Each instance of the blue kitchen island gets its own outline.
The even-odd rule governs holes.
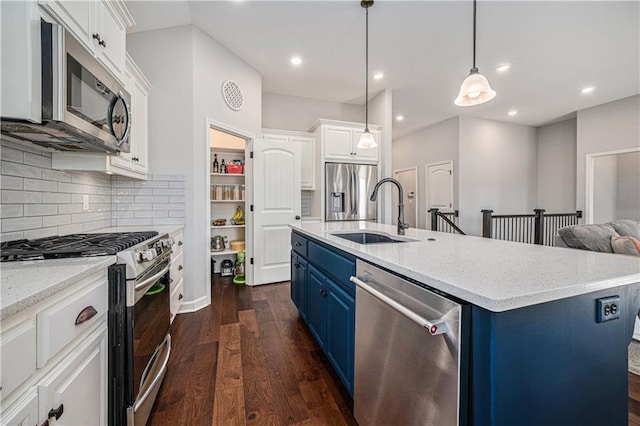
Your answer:
[[[393,236],[396,227],[371,223],[334,223],[293,225],[292,240],[292,298],[306,324],[350,393],[354,395],[354,357],[356,293],[351,277],[356,275],[356,259],[376,266],[464,306],[461,324],[457,424],[482,425],[626,425],[628,389],[627,353],[640,303],[640,260],[633,257],[507,242],[413,229],[407,230],[406,236],[413,241],[387,244],[358,244],[336,235],[346,231],[382,232]]]

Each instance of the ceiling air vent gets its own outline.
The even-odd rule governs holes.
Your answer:
[[[222,89],[223,97],[228,107],[235,111],[241,110],[244,104],[244,97],[241,89],[237,83],[231,80],[226,80],[228,81],[223,82]]]

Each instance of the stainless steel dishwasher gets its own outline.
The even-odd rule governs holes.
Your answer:
[[[461,337],[465,337],[462,331],[462,316],[467,307],[358,259],[356,266],[356,277],[350,277],[356,286],[355,377],[354,402],[355,418],[361,426],[376,425],[456,425],[466,422],[466,391],[460,392],[466,388],[466,358],[462,351]]]

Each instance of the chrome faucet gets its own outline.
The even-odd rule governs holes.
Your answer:
[[[392,178],[384,178],[378,182],[375,186],[370,198],[370,200],[375,202],[377,198],[377,194],[380,186],[386,182],[394,183],[398,189],[399,195],[398,210],[397,231],[398,235],[405,235],[405,229],[409,228],[408,224],[404,222],[404,214],[403,193],[403,189],[401,184],[396,180]]]

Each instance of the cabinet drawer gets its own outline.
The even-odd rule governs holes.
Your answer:
[[[309,262],[325,270],[330,275],[336,279],[336,283],[346,290],[349,294],[354,295],[355,291],[349,277],[355,275],[355,259],[349,258],[344,255],[339,254],[324,247],[312,241],[308,242],[308,258]]]
[[[307,250],[308,240],[300,235],[292,231],[291,236],[291,245],[293,250],[297,252],[302,256],[307,257]]]
[[[177,256],[172,254],[172,259],[170,269],[170,277],[174,284],[181,280],[183,275],[184,261],[184,253],[180,252]],[[173,284],[172,287],[173,289]]]
[[[97,280],[70,297],[45,310],[37,315],[38,335],[38,367],[42,367],[52,357],[93,325],[103,320],[106,316],[108,305],[108,281],[102,277]]]
[[[184,245],[184,236],[183,232],[180,232],[172,237],[174,241],[174,244],[172,248],[173,252],[173,255],[176,256],[181,253],[182,253]]]
[[[0,424],[5,425],[37,425],[41,423],[38,420],[38,394],[36,388],[32,388],[27,392],[17,401],[8,408],[3,411],[0,420]]]
[[[170,300],[170,308],[172,321],[174,316],[178,313],[183,302],[183,296],[184,292],[183,288],[184,286],[183,279],[180,279],[175,285],[172,289]]]
[[[27,379],[32,373],[36,371],[36,323],[35,318],[18,325],[4,332],[0,337],[1,366],[0,379],[2,388],[0,394],[2,398],[8,395]]]

